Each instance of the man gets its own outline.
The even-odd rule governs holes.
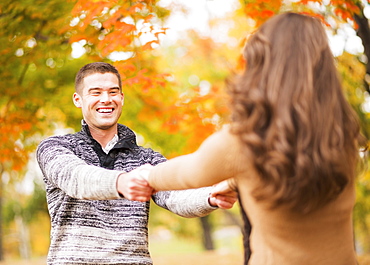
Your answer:
[[[48,256],[48,264],[152,264],[148,248],[148,233],[147,229],[150,197],[160,206],[184,217],[200,217],[208,214],[218,207],[230,209],[236,200],[236,194],[225,189],[225,193],[215,197],[209,195],[213,188],[204,188],[195,190],[160,192],[153,195],[153,190],[142,177],[124,173],[146,164],[154,165],[166,161],[162,155],[152,150],[137,146],[134,133],[127,127],[117,123],[124,103],[120,75],[115,67],[109,64],[99,62],[88,64],[81,68],[76,77],[73,101],[76,107],[81,108],[83,116],[82,129],[79,133],[51,137],[41,142],[37,150],[37,159],[43,174],[46,187],[48,207],[51,219],[51,241]],[[140,201],[131,201],[133,197]]]

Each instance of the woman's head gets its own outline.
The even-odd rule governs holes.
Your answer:
[[[244,50],[246,69],[242,76],[231,87],[233,122],[233,130],[253,154],[254,165],[260,174],[262,186],[267,188],[254,190],[257,199],[271,198],[275,205],[288,204],[297,210],[309,211],[335,198],[343,189],[353,175],[357,151],[356,142],[359,130],[355,115],[344,97],[325,31],[319,20],[309,16],[292,13],[285,13],[273,17],[259,28],[248,40]],[[343,160],[348,161],[348,165],[343,165]]]
[[[247,44],[244,49],[244,56],[246,60],[246,75],[251,77],[253,87],[260,89],[271,103],[287,103],[288,101],[307,102],[298,97],[307,96],[312,97],[313,93],[320,94],[325,93],[328,89],[324,91],[318,91],[322,87],[317,87],[312,83],[322,76],[332,75],[337,76],[333,59],[328,43],[326,34],[319,20],[311,17],[294,13],[286,13],[274,17],[261,26],[261,28],[250,37]],[[335,89],[338,87],[331,87]]]

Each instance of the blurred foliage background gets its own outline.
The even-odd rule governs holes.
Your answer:
[[[74,91],[74,76],[84,64],[95,61],[110,62],[118,68],[122,76],[125,98],[125,104],[120,122],[132,128],[138,135],[139,144],[155,149],[169,158],[177,155],[194,151],[204,139],[228,121],[228,100],[225,90],[225,81],[241,70],[243,62],[241,52],[245,39],[264,21],[275,14],[287,11],[296,11],[316,16],[325,23],[333,52],[348,100],[357,112],[361,121],[363,134],[369,139],[370,133],[370,98],[369,93],[370,71],[370,36],[369,23],[370,13],[369,0],[278,0],[274,1],[254,0],[201,0],[195,1],[145,0],[115,1],[99,0],[2,0],[0,4],[0,73],[1,86],[0,109],[0,200],[1,219],[0,234],[0,261],[19,258],[28,259],[46,256],[48,247],[50,226],[41,173],[35,161],[34,152],[38,142],[51,135],[74,132],[80,129],[81,112],[72,105],[71,97]],[[242,251],[239,210],[237,204],[232,210],[215,212],[202,220],[180,218],[152,204],[150,219],[150,243],[152,253],[169,252],[175,255],[182,252],[195,253],[205,250]],[[370,174],[368,168],[368,158],[365,153],[357,181],[357,202],[354,213],[356,249],[360,256],[370,253]]]

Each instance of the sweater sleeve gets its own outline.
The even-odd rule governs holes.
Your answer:
[[[208,200],[211,191],[211,187],[204,187],[206,188],[192,189],[180,190],[160,191],[156,193],[152,196],[153,201],[159,206],[173,213],[186,218],[190,218],[206,216],[218,208],[210,205]],[[159,153],[152,151],[152,159],[150,164],[155,165],[165,162],[167,160]]]
[[[120,197],[117,191],[116,186],[117,179],[121,171],[109,170],[88,164],[84,161],[76,156],[68,147],[68,143],[57,137],[50,137],[40,143],[36,151],[37,160],[43,174],[47,189],[53,189],[58,188],[70,196],[77,199],[103,200],[112,199],[119,199]]]
[[[204,187],[206,188],[193,189],[179,190],[165,191],[161,191],[157,193],[153,196],[153,200],[157,205],[174,213],[180,216],[188,218],[201,217],[205,216],[209,214],[219,207],[214,207],[209,204],[208,199],[211,191],[211,187]]]
[[[239,173],[246,170],[244,161],[246,161],[241,150],[241,146],[237,137],[229,132],[229,127],[224,127],[222,130],[212,135],[204,141],[196,152],[186,155],[177,157],[154,167],[149,174],[149,182],[152,187],[157,190],[170,190],[196,188],[208,186],[212,185],[226,179],[234,177]]]

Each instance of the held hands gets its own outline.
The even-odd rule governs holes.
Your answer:
[[[235,203],[238,199],[238,194],[236,190],[235,181],[234,179],[228,179],[214,185],[211,192],[209,199],[209,204],[212,206],[216,207],[216,206],[222,209],[228,209],[232,208]]]
[[[157,192],[148,184],[148,177],[150,170],[152,167],[149,163],[129,172],[120,174],[117,181],[117,191],[127,199],[145,202],[150,200],[151,196]],[[218,207],[222,209],[228,209],[232,208],[235,203],[238,199],[238,193],[237,193],[234,179],[228,179],[216,184],[212,188],[211,193],[208,199],[210,205],[214,207]]]
[[[150,200],[151,196],[155,193],[155,190],[150,186],[148,182],[144,177],[144,173],[149,171],[150,165],[145,165],[129,172],[120,174],[117,181],[117,191],[127,199],[139,201],[144,202]]]

